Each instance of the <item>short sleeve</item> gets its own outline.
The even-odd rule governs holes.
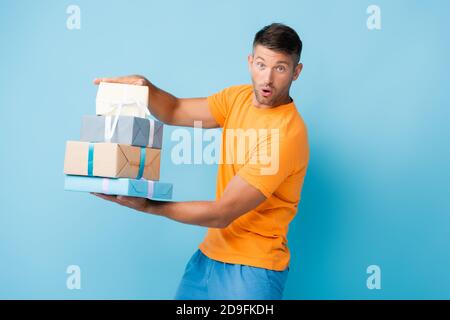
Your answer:
[[[207,97],[207,101],[210,111],[218,124],[223,128],[225,121],[228,116],[234,102],[236,94],[236,86],[232,86],[224,89],[212,95]]]
[[[263,193],[266,198],[270,197],[286,179],[292,172],[293,154],[292,150],[289,151],[290,143],[281,143],[278,136],[276,140],[272,134],[271,139],[260,142],[250,156],[246,164],[242,167],[240,169],[237,174],[248,183],[256,188]]]

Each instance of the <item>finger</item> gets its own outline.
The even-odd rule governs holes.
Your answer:
[[[93,80],[94,84],[97,85],[101,83],[102,82],[114,83],[129,84],[143,86],[147,85],[147,80],[137,76],[124,76],[122,77],[116,77],[106,78],[108,77],[101,78],[97,78]]]
[[[145,79],[138,79],[133,83],[136,85],[143,86],[147,85],[147,83]]]
[[[147,203],[147,198],[128,196],[118,196],[118,201],[124,205],[138,210],[145,207]]]
[[[110,78],[104,77],[102,78],[95,78],[93,82],[97,85],[101,83],[99,82],[119,83],[127,83],[129,82],[125,80],[127,79],[123,77]]]
[[[137,207],[141,205],[142,205],[141,202],[142,198],[126,196],[117,196],[117,200],[120,204],[131,207]]]
[[[143,198],[130,196],[117,195],[117,199],[123,201],[137,201],[142,199]]]
[[[99,197],[104,197],[111,196],[103,193],[94,192],[90,192],[91,194]]]
[[[91,193],[94,195],[103,199],[111,201],[116,202],[118,201],[116,196],[114,195],[109,195],[98,193]]]
[[[95,78],[93,81],[93,82],[95,85],[99,85],[102,79],[103,78]]]

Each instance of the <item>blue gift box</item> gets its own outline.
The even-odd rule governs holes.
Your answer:
[[[142,179],[114,178],[91,177],[87,176],[66,175],[64,189],[72,191],[91,192],[119,195],[139,197],[158,200],[169,200],[172,198],[173,186],[171,183],[166,183]]]

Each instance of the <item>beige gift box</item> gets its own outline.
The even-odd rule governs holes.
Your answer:
[[[96,99],[96,115],[106,115],[113,116],[119,114],[125,116],[132,116],[145,118],[150,114],[148,109],[149,89],[147,86],[143,86],[123,84],[113,83],[101,82],[98,87]]]
[[[64,166],[64,173],[72,175],[93,176],[115,178],[128,178],[137,179],[141,161],[141,147],[133,146],[124,144],[108,143],[95,143],[76,141],[66,141],[66,148]],[[145,159],[143,167],[142,177],[148,180],[158,181],[160,177],[160,149],[144,148],[145,150]]]

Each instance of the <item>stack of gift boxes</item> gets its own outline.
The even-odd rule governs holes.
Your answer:
[[[67,141],[64,161],[65,185],[65,190],[92,192],[140,197],[159,200],[168,200],[172,198],[172,184],[159,182],[163,127],[162,123],[151,118],[148,109],[148,87],[123,84],[101,82],[98,88],[96,100],[96,115],[83,116],[80,141]]]

